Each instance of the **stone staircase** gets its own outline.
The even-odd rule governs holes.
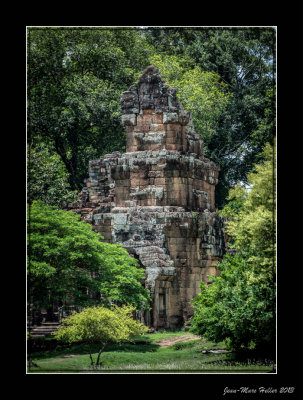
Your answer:
[[[34,339],[36,338],[40,338],[51,337],[51,333],[57,329],[60,325],[60,323],[58,322],[43,322],[41,325],[37,326],[33,326],[29,329],[30,337]]]

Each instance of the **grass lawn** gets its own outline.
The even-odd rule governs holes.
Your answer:
[[[189,333],[182,331],[162,331],[151,334],[147,334],[135,339],[135,344],[123,343],[107,346],[101,356],[101,366],[94,370],[90,365],[88,345],[84,344],[76,344],[66,347],[58,346],[53,350],[30,354],[36,366],[28,368],[28,373],[78,373],[126,373],[136,372],[145,373],[168,372],[173,373],[177,372],[208,373],[267,373],[273,370],[273,364],[268,360],[261,360],[249,359],[238,361],[232,353],[202,353],[208,350],[225,349],[224,343],[214,343],[198,337],[187,341],[177,343],[163,347],[164,340],[181,338]],[[96,361],[99,345],[95,345],[93,357]]]

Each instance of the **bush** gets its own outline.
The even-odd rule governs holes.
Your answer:
[[[273,349],[275,342],[275,293],[272,287],[269,285],[260,284],[258,277],[251,272],[247,259],[239,255],[226,255],[224,259],[218,266],[221,272],[220,276],[211,278],[212,283],[208,285],[201,281],[201,292],[193,299],[194,314],[191,320],[192,325],[190,331],[203,336],[212,341],[219,342],[225,340],[229,349],[235,350],[264,348],[264,344],[269,348]]]

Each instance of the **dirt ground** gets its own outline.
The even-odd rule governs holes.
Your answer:
[[[196,335],[192,334],[188,334],[188,335],[181,336],[174,338],[172,338],[162,339],[156,342],[159,346],[163,347],[167,347],[180,342],[185,342],[191,340],[199,339],[200,337]]]

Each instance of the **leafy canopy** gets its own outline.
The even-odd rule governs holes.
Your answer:
[[[55,152],[53,152],[47,147],[42,144],[36,144],[36,146],[28,146],[27,182],[28,192],[28,203],[30,203],[34,200],[40,200],[49,205],[54,205],[60,207],[66,202],[72,202],[77,200],[77,191],[72,191],[69,182],[69,178],[67,170],[59,155]]]
[[[124,305],[125,306],[119,307],[114,305],[110,308],[106,308],[101,306],[95,306],[86,308],[79,313],[75,312],[70,316],[62,320],[62,324],[54,334],[56,338],[70,343],[82,341],[99,342],[103,344],[107,344],[111,342],[117,342],[124,339],[130,339],[131,337],[140,335],[149,329],[145,326],[132,318],[132,314],[135,310],[133,307]]]
[[[135,310],[134,307],[124,305],[121,307],[113,306],[109,309],[101,306],[85,308],[81,313],[74,313],[62,321],[62,324],[54,334],[55,338],[59,340],[65,341],[70,343],[82,341],[90,343],[90,353],[91,363],[93,364],[91,349],[92,343],[99,343],[102,345],[97,358],[96,365],[98,365],[101,354],[105,346],[109,343],[119,342],[121,340],[131,340],[132,337],[140,335],[147,332],[149,328],[143,324],[133,319],[132,315]]]
[[[248,174],[247,180],[249,185],[249,189],[245,189],[239,185],[230,191],[228,199],[235,203],[242,204],[238,212],[230,212],[230,206],[227,205],[222,211],[222,215],[231,216],[232,220],[228,221],[226,225],[226,231],[232,238],[231,247],[248,257],[248,261],[251,265],[259,274],[261,280],[262,274],[266,274],[268,280],[272,274],[272,270],[274,270],[275,258],[275,235],[276,231],[275,204],[276,191],[275,182],[275,148],[267,144],[264,149],[263,153],[264,161],[255,166],[254,170]]]
[[[180,57],[164,54],[156,54],[149,57],[150,63],[158,68],[161,75],[168,85],[177,89],[177,95],[184,109],[191,111],[196,132],[204,140],[206,148],[215,131],[220,118],[225,111],[230,99],[230,94],[227,90],[227,85],[220,81],[220,76],[213,72],[202,71],[200,67],[193,62],[189,57]]]
[[[79,216],[69,211],[58,210],[53,206],[47,206],[41,201],[34,201],[28,209],[28,269],[31,300],[39,307],[47,307],[55,301],[84,307],[93,304],[100,304],[108,305],[112,302],[122,304],[128,303],[139,309],[148,308],[149,292],[142,286],[145,276],[144,269],[138,267],[138,261],[130,256],[122,246],[101,242],[100,235],[92,230],[90,225],[83,221],[79,221]]]

